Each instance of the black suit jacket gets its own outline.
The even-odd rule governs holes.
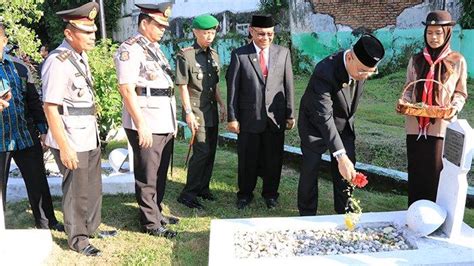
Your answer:
[[[260,68],[254,44],[250,43],[237,49],[232,52],[230,64],[226,75],[227,85],[228,121],[238,121],[240,124],[240,130],[244,132],[257,133],[263,132],[267,126],[268,120],[270,120],[272,129],[278,131],[284,131],[286,126],[286,119],[294,118],[294,89],[292,68],[290,51],[286,48],[278,45],[272,44],[269,48],[269,56],[268,75],[266,81],[264,78]]]
[[[349,76],[345,68],[343,58],[344,50],[328,57],[317,64],[304,94],[301,100],[298,121],[298,129],[302,144],[317,153],[323,153],[329,148],[331,153],[344,148],[341,135],[344,130],[354,137],[354,119],[359,100],[363,90],[364,81],[358,81],[354,95],[354,100],[352,100],[349,88],[343,88],[343,84],[349,82]]]

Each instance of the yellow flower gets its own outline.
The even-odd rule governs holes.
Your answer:
[[[346,214],[345,217],[345,224],[349,231],[350,229],[350,231],[354,230],[355,225],[353,221],[352,222],[352,217],[350,215]]]

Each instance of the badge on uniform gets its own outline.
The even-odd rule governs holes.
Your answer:
[[[197,76],[197,79],[201,80],[203,77],[203,73],[201,72],[199,72]]]
[[[122,61],[128,61],[129,59],[129,52],[127,51],[122,51],[120,54],[119,60],[120,59]]]
[[[79,89],[78,94],[77,92],[78,97],[82,97],[83,96],[85,92],[84,89]]]

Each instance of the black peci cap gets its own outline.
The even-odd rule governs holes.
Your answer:
[[[271,15],[253,15],[252,18],[250,26],[252,27],[265,28],[270,28],[275,26],[275,23]]]
[[[354,53],[361,63],[368,67],[375,67],[380,61],[383,57],[385,53],[384,48],[381,42],[374,36],[370,34],[364,34],[355,44],[353,47],[353,51]]]

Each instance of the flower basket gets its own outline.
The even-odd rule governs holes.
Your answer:
[[[405,101],[403,97],[407,89],[411,86],[415,86],[416,83],[423,81],[428,81],[428,79],[420,79],[409,83],[406,85],[402,92],[400,99],[398,101],[396,111],[403,115],[422,117],[435,118],[447,119],[452,117],[456,110],[450,104],[447,106],[435,106],[426,104],[422,102],[417,103],[413,103]],[[444,84],[436,80],[430,80],[441,86],[444,90],[448,90],[447,89]]]

